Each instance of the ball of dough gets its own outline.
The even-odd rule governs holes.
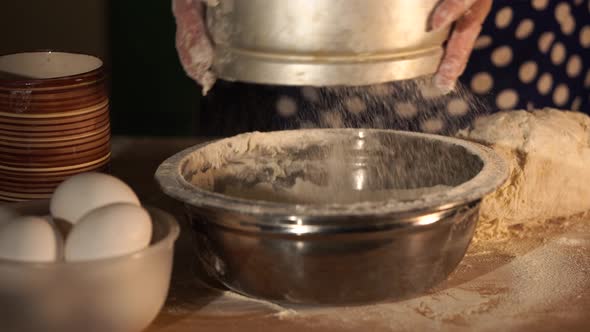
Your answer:
[[[513,111],[501,112],[478,120],[471,129],[460,132],[457,136],[479,142],[490,146],[510,162],[510,178],[498,191],[484,199],[481,206],[482,221],[494,220],[504,225],[511,225],[536,221],[540,221],[569,216],[590,210],[590,117],[582,113],[547,109],[533,111]]]

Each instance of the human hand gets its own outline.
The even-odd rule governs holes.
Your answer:
[[[433,30],[444,28],[455,22],[455,26],[446,45],[445,54],[437,72],[434,77],[434,85],[444,91],[450,91],[454,88],[456,80],[464,72],[470,55],[483,24],[492,7],[492,0],[443,0],[435,10],[431,19],[431,26]]]
[[[213,0],[172,0],[172,8],[177,27],[176,36],[176,47],[180,61],[187,75],[193,79],[202,86],[204,96],[215,82],[216,76],[211,70],[214,54],[212,42],[209,38],[204,18],[205,4]]]

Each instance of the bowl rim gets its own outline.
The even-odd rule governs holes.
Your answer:
[[[90,260],[69,262],[64,260],[51,262],[30,262],[0,258],[0,266],[4,267],[8,266],[34,268],[40,269],[47,268],[58,268],[62,267],[73,268],[93,268],[99,265],[108,265],[130,260],[140,259],[146,257],[154,255],[174,245],[180,234],[180,227],[177,220],[169,213],[155,207],[142,205],[149,213],[152,218],[152,223],[160,223],[167,228],[167,233],[163,238],[143,249],[127,254],[104,258]],[[49,200],[38,200],[36,201],[28,201],[15,203],[1,204],[0,205],[16,210],[19,212],[27,209],[46,210],[49,215]]]
[[[307,129],[267,132],[266,133],[252,132],[199,144],[181,151],[167,159],[159,166],[155,174],[155,178],[164,193],[190,206],[203,209],[214,209],[233,214],[255,216],[265,215],[283,218],[287,222],[298,222],[297,217],[351,218],[405,216],[419,214],[428,211],[442,211],[479,201],[502,185],[508,177],[508,163],[489,147],[462,139],[423,133],[382,129],[369,129],[347,128],[345,129]],[[375,134],[381,133],[441,141],[446,144],[459,146],[476,156],[484,163],[479,173],[467,181],[441,194],[426,196],[428,200],[418,200],[410,202],[401,202],[391,200],[357,203],[352,210],[349,205],[314,205],[292,204],[250,200],[228,196],[199,188],[188,182],[182,174],[181,168],[185,160],[192,154],[214,143],[256,135],[294,135],[315,134],[320,133],[336,134],[349,133],[354,135]],[[269,218],[268,222],[263,219],[256,222],[262,224],[276,224],[276,218]]]
[[[27,87],[31,88],[42,87],[46,85],[74,82],[78,83],[90,76],[102,76],[104,73],[105,62],[100,57],[82,52],[76,52],[64,51],[57,49],[37,49],[35,50],[30,50],[18,52],[14,52],[0,53],[0,57],[23,55],[24,54],[67,54],[71,55],[89,57],[99,61],[99,66],[94,69],[81,72],[74,74],[48,78],[33,78],[11,79],[6,79],[0,78],[0,87]]]

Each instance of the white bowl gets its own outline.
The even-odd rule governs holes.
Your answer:
[[[174,218],[161,210],[148,207],[153,223],[153,233],[151,245],[145,249],[128,255],[84,262],[28,263],[0,259],[0,319],[2,331],[63,331],[131,332],[144,330],[157,315],[164,303],[168,292],[172,268],[174,244],[179,234],[179,226]],[[20,203],[11,206],[24,215],[48,215],[48,201]]]

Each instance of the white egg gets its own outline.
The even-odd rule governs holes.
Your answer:
[[[61,239],[54,229],[44,218],[28,216],[17,218],[6,224],[0,226],[0,257],[4,259],[16,260],[30,262],[50,262],[55,261],[58,255],[58,243]]]
[[[2,225],[11,221],[17,218],[21,215],[16,211],[6,206],[0,206],[0,225]]]
[[[145,209],[136,205],[125,203],[117,203],[95,209],[80,219],[74,226],[66,239],[65,250],[65,261],[80,261],[113,257],[132,253],[147,247],[151,239],[152,225],[150,216]]]
[[[120,180],[110,175],[99,173],[83,173],[69,178],[60,184],[56,189],[51,199],[50,206],[50,211],[53,217],[65,220],[71,223],[76,223],[83,216],[96,208],[115,203],[130,203],[139,206],[140,202],[137,196],[130,187]]]

